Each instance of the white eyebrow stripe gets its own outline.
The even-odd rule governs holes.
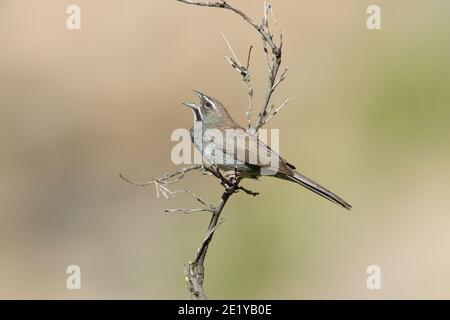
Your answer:
[[[216,104],[210,99],[206,96],[203,96],[204,99],[208,101],[206,102],[208,102],[212,105],[214,109],[218,109],[216,108]]]

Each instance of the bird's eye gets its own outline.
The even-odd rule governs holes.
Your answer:
[[[212,107],[212,104],[209,102],[207,102],[203,105],[208,108]]]

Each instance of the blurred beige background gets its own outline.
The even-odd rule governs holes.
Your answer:
[[[140,182],[177,168],[170,162],[170,135],[173,129],[191,127],[192,115],[179,103],[193,99],[191,89],[201,90],[222,100],[236,119],[243,123],[247,100],[245,86],[223,58],[228,52],[219,32],[224,32],[243,61],[250,44],[255,44],[252,66],[256,95],[260,94],[266,78],[258,35],[236,16],[221,10],[191,7],[168,0],[111,1],[0,0],[0,298],[90,298],[187,299],[182,266],[194,255],[210,219],[205,215],[163,215],[164,208],[197,206],[190,198],[182,195],[171,201],[156,197],[153,188],[136,188],[117,178],[118,171]],[[293,102],[269,126],[281,129],[281,152],[303,172],[349,200],[355,207],[350,213],[293,184],[269,179],[244,184],[262,193],[256,200],[242,194],[233,197],[225,212],[228,218],[216,235],[207,258],[206,290],[211,298],[299,299],[326,298],[450,298],[450,89],[450,3],[446,1],[375,1],[382,9],[382,31],[369,31],[366,27],[366,8],[374,1],[273,1],[274,11],[285,35],[284,60],[290,68],[287,80],[274,97],[277,104],[289,96]],[[183,182],[210,201],[216,201],[221,189],[216,181],[194,174]],[[82,266],[82,291],[67,291],[65,268],[73,263]],[[66,30],[66,7],[75,2],[82,10],[82,29],[77,31]],[[372,292],[366,288],[366,266],[378,264],[382,271],[382,290]],[[258,20],[262,12],[262,1],[233,1]]]

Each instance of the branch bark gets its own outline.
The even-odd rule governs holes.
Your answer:
[[[209,245],[216,230],[225,219],[219,219],[226,204],[232,194],[238,191],[239,187],[239,180],[225,189],[218,205],[214,210],[208,228],[206,235],[199,248],[196,256],[194,260],[189,262],[185,269],[186,280],[189,291],[193,299],[202,300],[206,300],[207,298],[203,288],[204,278],[204,263]]]

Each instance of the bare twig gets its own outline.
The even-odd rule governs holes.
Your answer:
[[[187,173],[191,171],[198,170],[205,170],[205,166],[201,165],[194,165],[171,173],[167,173],[162,177],[153,179],[147,182],[142,183],[138,183],[131,180],[127,178],[121,173],[119,173],[119,175],[122,179],[131,184],[138,186],[147,186],[153,184],[157,181],[160,183],[171,184],[175,183],[181,180],[185,175]],[[171,178],[175,178],[174,180],[170,180]]]
[[[254,196],[260,195],[259,194],[259,192],[255,192],[244,187],[240,186],[239,189],[243,191],[249,195]]]
[[[231,53],[233,58],[237,63],[239,66],[243,66],[242,65],[236,55],[231,45],[224,34],[225,33],[221,33],[223,38],[227,45]]]
[[[265,120],[263,125],[267,124],[270,120],[278,114],[288,103],[290,99],[288,97],[280,106],[275,109],[273,108],[272,107],[268,113],[268,115]]]
[[[246,84],[247,82],[248,93],[249,99],[248,104],[248,108],[246,113],[247,119],[247,124],[248,128],[251,128],[251,121],[253,109],[253,98],[254,92],[253,88],[251,84],[250,74],[249,71],[251,54],[253,46],[250,46],[249,49],[247,63],[246,67],[247,73]]]
[[[243,66],[237,57],[231,45],[228,40],[222,32],[222,35],[233,57],[224,57],[228,62],[235,70],[239,72],[241,76],[243,81],[247,84],[248,98],[249,96],[248,106],[247,110],[245,114],[247,118],[247,123],[249,129],[251,126],[251,120],[253,105],[253,99],[254,91],[251,82],[250,72],[249,71],[251,54],[253,46],[250,46],[248,54],[246,66]]]
[[[272,89],[273,91],[277,88],[280,83],[284,81],[288,70],[288,67],[286,67],[278,80],[273,84]]]
[[[199,170],[203,172],[209,172],[213,169],[200,165],[196,165],[187,167],[172,173],[168,173],[162,177],[153,179],[147,182],[143,183],[138,183],[126,178],[123,174],[119,174],[120,177],[127,182],[134,185],[144,187],[148,186],[152,184],[155,186],[155,190],[158,198],[161,194],[167,199],[176,194],[185,192],[206,207],[202,209],[166,209],[165,212],[171,212],[182,211],[185,213],[190,213],[200,211],[208,211],[213,212],[214,207],[206,202],[200,197],[190,190],[186,188],[179,190],[175,190],[173,191],[168,188],[168,184],[173,184],[179,182],[189,171]]]
[[[165,209],[164,211],[167,213],[172,213],[177,212],[185,214],[200,212],[213,212],[213,210],[208,208],[194,209],[177,208],[175,209]]]
[[[277,47],[273,40],[272,35],[265,30],[262,29],[262,26],[256,23],[247,15],[242,11],[230,5],[224,0],[212,2],[207,1],[185,0],[174,0],[180,2],[187,4],[199,6],[217,8],[221,8],[232,11],[240,16],[248,23],[259,32],[264,39],[272,48],[276,49]]]
[[[207,203],[201,198],[195,194],[190,190],[185,188],[184,191],[189,194],[195,199],[202,204],[206,206],[211,206],[211,205]]]
[[[268,115],[267,109],[269,106],[272,95],[278,85],[284,80],[287,69],[287,67],[278,80],[277,79],[278,72],[281,64],[282,52],[282,33],[280,29],[280,41],[278,45],[273,42],[267,41],[267,37],[263,37],[263,49],[266,61],[268,72],[268,84],[266,94],[264,98],[255,124],[252,128],[253,133],[255,133],[265,124],[267,115]],[[270,35],[270,38],[273,39],[273,34],[270,32],[268,15],[270,12],[276,24],[278,24],[274,18],[271,6],[268,0],[264,0],[264,15],[261,27],[264,32]],[[270,54],[269,51],[269,46],[270,48]]]
[[[185,188],[181,190],[177,190],[180,192],[183,191],[187,193],[193,197],[196,200],[205,206],[204,208],[194,209],[179,208],[173,209],[165,209],[166,214],[167,213],[180,212],[185,214],[199,212],[214,212],[214,206],[211,204],[206,203],[202,198],[198,196],[190,190],[186,188]]]

